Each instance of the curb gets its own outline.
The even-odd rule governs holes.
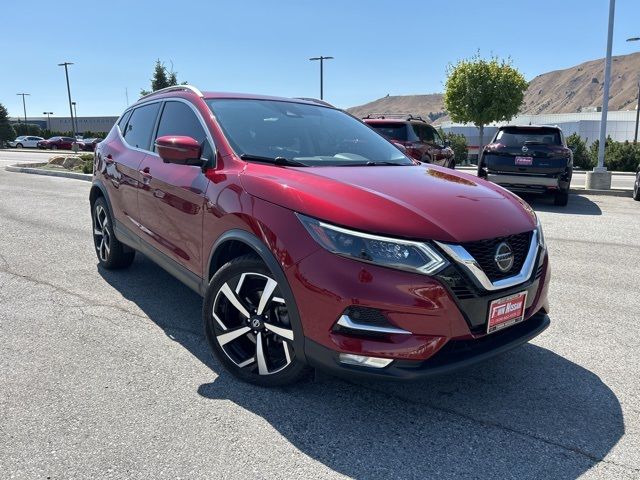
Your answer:
[[[592,189],[575,189],[571,188],[570,193],[575,194],[585,195],[602,196],[608,196],[627,197],[631,198],[633,193],[632,189],[621,190],[623,189],[600,190]]]
[[[49,149],[27,148],[18,149],[9,147],[10,148],[0,148],[0,152],[20,152],[42,154],[48,153],[54,155],[58,152],[68,154],[66,153],[70,153],[77,154],[71,150],[64,150],[60,149],[54,150]],[[78,154],[83,153],[94,153],[92,152],[88,152],[80,150],[79,149]]]
[[[75,172],[70,172],[51,170],[45,170],[37,167],[47,165],[47,161],[43,163],[24,163],[5,166],[6,171],[22,173],[35,174],[48,176],[69,178],[91,182],[94,175]]]

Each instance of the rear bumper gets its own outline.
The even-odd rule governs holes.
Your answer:
[[[351,377],[375,378],[403,380],[413,380],[425,377],[449,373],[466,368],[513,349],[529,341],[544,331],[550,324],[550,318],[543,309],[521,323],[498,332],[475,339],[465,340],[451,340],[434,355],[426,360],[420,361],[397,360],[384,368],[377,368],[349,365],[340,362],[339,353],[309,339],[305,339],[305,352],[307,360],[314,367],[326,370],[338,375],[345,375]]]
[[[570,179],[565,175],[550,176],[540,175],[511,174],[503,173],[492,173],[488,172],[486,179],[513,191],[546,193],[545,192],[551,190],[568,190],[570,186]]]

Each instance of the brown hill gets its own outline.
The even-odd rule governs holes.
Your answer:
[[[604,59],[597,59],[566,69],[549,72],[535,77],[530,83],[523,102],[521,112],[531,114],[576,112],[600,106],[602,102]],[[449,118],[443,116],[444,107],[442,94],[388,96],[360,106],[349,108],[349,112],[359,117],[374,113],[411,113],[421,115],[426,119],[428,115],[436,123]],[[640,72],[640,52],[633,54],[613,57],[609,106],[609,110],[624,110],[635,109],[638,89],[637,83]]]

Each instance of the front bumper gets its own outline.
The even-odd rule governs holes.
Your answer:
[[[506,352],[527,342],[543,332],[550,324],[549,316],[542,309],[526,320],[516,325],[478,339],[468,340],[451,340],[435,354],[426,360],[422,361],[413,361],[401,360],[395,361],[385,368],[369,368],[341,363],[338,352],[313,341],[305,340],[305,353],[307,360],[312,366],[326,370],[339,375],[354,376],[369,378],[373,377],[387,379],[410,380],[453,372],[457,370],[466,368]]]

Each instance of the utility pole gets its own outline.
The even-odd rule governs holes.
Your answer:
[[[311,61],[320,61],[320,99],[323,100],[323,61],[326,60],[334,59],[334,57],[328,56],[318,56],[320,57],[315,57],[308,59]]]
[[[71,97],[69,80],[68,71],[68,66],[74,64],[71,62],[63,62],[57,66],[64,66],[67,86],[68,94],[68,98],[70,111],[71,123],[73,132],[74,140],[76,136],[76,131],[74,123],[74,118]]]
[[[45,115],[47,115],[47,130],[51,131],[50,124],[50,115],[51,115],[55,112],[46,112],[46,111],[42,113]]]
[[[635,130],[634,137],[634,144],[637,144],[638,134],[638,130],[640,118],[640,73],[638,76],[638,96],[636,110]],[[625,40],[628,42],[640,41],[640,37],[632,37]]]
[[[74,112],[74,117],[75,121],[74,126],[75,124],[75,133],[79,132],[78,131],[77,119],[78,119],[77,115],[77,111],[76,106],[77,108],[77,104],[74,100],[72,103],[72,104]]]
[[[598,164],[591,172],[587,172],[586,179],[586,189],[600,189],[607,190],[611,188],[611,174],[604,165],[607,120],[609,97],[610,83],[611,61],[614,20],[615,14],[615,0],[609,0],[609,7],[608,30],[604,75],[603,101],[600,127],[600,131],[598,155]]]
[[[30,96],[30,94],[28,93],[17,93],[18,96],[22,96],[23,106],[24,115],[25,127],[25,134],[29,135],[28,134],[26,107],[25,96]]]

